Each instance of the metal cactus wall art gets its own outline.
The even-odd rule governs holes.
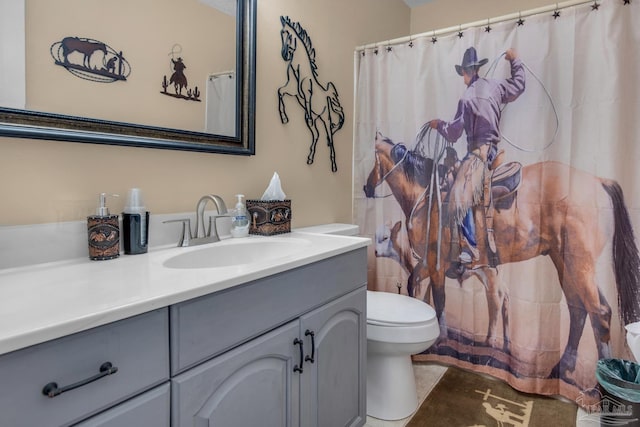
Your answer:
[[[179,56],[175,58],[176,54],[183,49],[178,45],[176,45],[172,48],[170,63],[171,70],[173,71],[169,79],[164,75],[161,83],[162,87],[161,93],[165,95],[177,98],[194,101],[201,102],[200,98],[201,93],[196,85],[192,90],[188,86],[188,80],[184,71],[187,67],[182,57]],[[168,88],[173,87],[173,92]]]

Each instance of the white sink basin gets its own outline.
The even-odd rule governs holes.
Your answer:
[[[220,268],[270,261],[282,258],[304,251],[305,246],[311,246],[311,241],[295,238],[276,238],[263,237],[261,238],[233,239],[211,244],[201,248],[196,248],[172,257],[162,263],[167,268],[181,269]]]

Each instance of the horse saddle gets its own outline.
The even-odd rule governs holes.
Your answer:
[[[521,174],[522,165],[518,162],[511,162],[499,165],[492,174],[491,185],[491,191],[494,208],[498,210],[505,209],[509,209],[513,203],[517,191],[521,183],[522,173]]]

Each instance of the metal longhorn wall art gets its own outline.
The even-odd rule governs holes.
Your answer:
[[[344,125],[344,112],[339,100],[338,92],[331,81],[324,85],[318,80],[317,65],[313,46],[310,37],[302,26],[297,22],[293,22],[287,17],[281,16],[281,56],[287,64],[287,79],[285,84],[278,89],[279,111],[282,124],[286,124],[289,120],[285,107],[285,97],[290,96],[294,97],[299,105],[303,107],[306,124],[311,133],[311,141],[310,150],[307,160],[307,164],[313,164],[317,143],[321,134],[326,137],[330,153],[331,169],[334,173],[337,169],[333,135]]]
[[[69,36],[52,44],[49,49],[56,65],[62,66],[75,76],[87,80],[98,82],[109,83],[117,81],[125,81],[132,71],[128,62],[124,57],[122,51],[117,51],[103,42],[89,38]]]
[[[172,71],[171,75],[168,80],[165,74],[162,81],[162,94],[176,98],[200,102],[201,93],[196,85],[193,89],[188,88],[188,80],[184,71],[187,68],[182,57],[178,55],[182,52],[182,47],[178,44],[174,45],[170,54],[170,67]],[[173,86],[173,92],[167,89],[171,86]]]

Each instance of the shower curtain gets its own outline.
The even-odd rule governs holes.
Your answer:
[[[561,395],[585,407],[599,401],[595,368],[599,356],[634,360],[625,344],[624,322],[639,321],[637,232],[640,228],[640,83],[640,2],[606,0],[460,31],[438,37],[426,35],[397,44],[381,43],[355,51],[356,103],[354,138],[354,220],[373,241],[369,254],[369,290],[408,293],[408,276],[424,259],[412,245],[407,230],[430,222],[414,204],[411,216],[390,183],[392,174],[399,174],[411,158],[419,158],[443,143],[435,130],[420,139],[419,132],[430,119],[453,120],[466,85],[456,71],[467,48],[475,47],[482,79],[506,79],[512,73],[503,53],[512,47],[524,65],[526,86],[519,98],[501,107],[499,148],[505,150],[505,162],[519,162],[524,170],[537,164],[556,165],[581,173],[584,179],[574,174],[550,178],[543,168],[533,187],[557,185],[567,190],[566,200],[596,192],[613,181],[621,186],[628,218],[635,233],[627,229],[625,248],[631,259],[617,278],[627,290],[618,291],[613,253],[623,251],[614,244],[614,202],[607,195],[584,205],[569,206],[564,212],[551,211],[544,217],[532,217],[515,232],[531,235],[530,247],[542,246],[542,239],[557,240],[555,248],[562,261],[555,264],[544,250],[526,261],[499,263],[496,270],[506,312],[497,314],[496,340],[488,342],[489,296],[481,275],[465,275],[460,281],[448,278],[444,281],[445,298],[440,341],[414,359],[421,361],[436,361],[485,373],[504,379],[520,391],[551,395]],[[602,247],[594,264],[580,265],[583,254],[568,252],[576,238],[570,228],[575,225]],[[383,174],[380,164],[383,153],[376,151],[375,139],[406,146],[391,156],[398,169]],[[434,304],[428,277],[412,290],[413,296]],[[558,236],[538,236],[533,232],[538,224],[558,220]],[[579,283],[570,286],[560,285],[593,268],[595,288]],[[586,308],[592,315],[571,325],[570,313],[584,313],[583,301],[602,302],[602,306]],[[525,210],[523,183],[514,204],[501,208],[507,213]],[[465,134],[451,145],[460,160],[468,153]],[[428,196],[437,201],[436,192],[428,192],[430,177],[423,177],[425,191],[417,200],[424,204]],[[607,305],[611,310],[609,333],[594,333],[601,322],[607,323]],[[626,302],[636,306],[625,320],[619,308]],[[572,208],[594,221],[579,222],[569,212]],[[449,253],[437,253],[441,268],[446,268]],[[578,347],[559,363],[570,341]],[[362,189],[377,178],[368,197]],[[427,251],[433,255],[440,242],[435,242]],[[445,180],[447,169],[443,167],[437,179]],[[503,260],[511,254],[498,253]],[[446,203],[447,193],[439,194]],[[575,367],[569,362],[575,354]]]
[[[236,123],[235,119],[236,107],[236,80],[234,71],[215,73],[209,75],[207,79],[206,92],[206,105],[205,132],[227,136],[236,136]]]

